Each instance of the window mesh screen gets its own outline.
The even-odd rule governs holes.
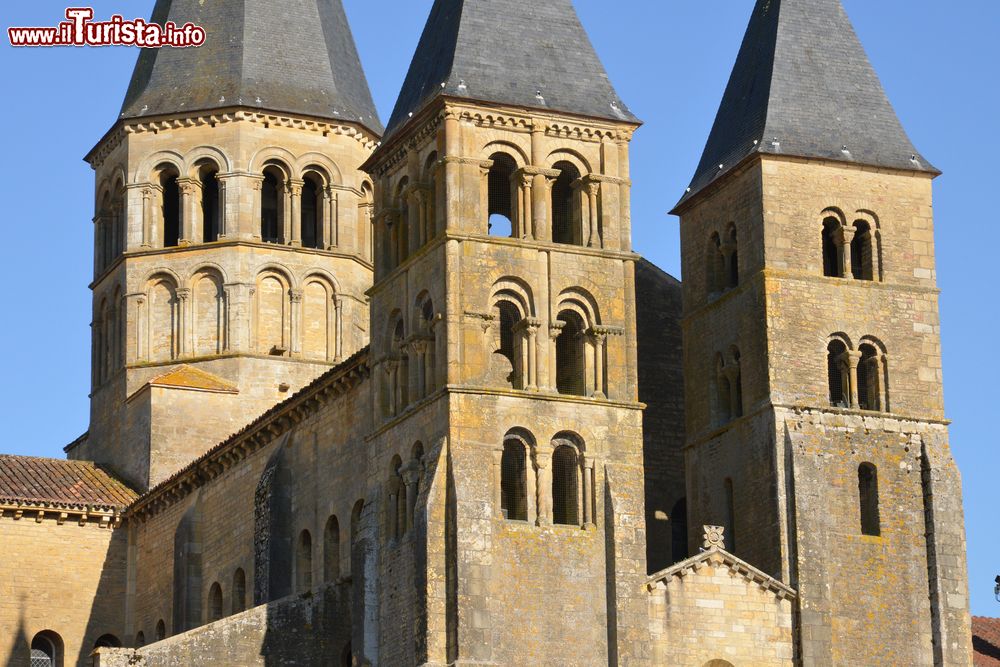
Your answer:
[[[845,362],[846,347],[841,341],[833,341],[828,348],[828,380],[831,406],[845,408],[849,406],[848,388],[845,380],[846,360]]]
[[[162,195],[163,237],[164,247],[173,247],[178,245],[180,230],[180,193],[176,175],[161,179]]]
[[[822,238],[823,248],[824,275],[830,277],[843,277],[842,268],[840,259],[841,255],[839,246],[836,235],[840,223],[836,219],[828,218],[824,223]]]
[[[552,205],[552,239],[554,243],[571,244],[580,244],[574,229],[574,221],[575,215],[573,183],[579,178],[579,173],[573,165],[565,163],[560,163],[555,166],[561,172],[551,187]]]
[[[565,311],[559,314],[558,319],[566,323],[556,342],[557,389],[560,394],[584,396],[586,388],[586,376],[584,325],[583,320],[577,313],[570,311]]]
[[[307,178],[304,182],[301,194],[301,242],[304,248],[318,248],[320,236],[319,223],[319,189],[316,184],[311,178]]]
[[[279,195],[279,181],[272,173],[265,173],[261,194],[261,237],[264,242],[275,243],[279,241],[278,235]]]
[[[527,521],[527,516],[526,460],[525,447],[519,440],[508,440],[504,445],[501,461],[501,507],[504,517],[509,520]]]
[[[855,225],[855,234],[851,243],[851,252],[852,274],[855,279],[870,281],[874,279],[873,270],[872,236],[870,226],[865,221],[857,221]]]
[[[516,168],[516,164],[510,156],[499,152],[491,157],[493,164],[488,175],[488,203],[490,216],[497,215],[504,217],[509,221],[513,219],[512,182],[512,178]]]
[[[552,467],[552,498],[553,520],[554,524],[573,525],[579,525],[578,484],[579,468],[575,449],[565,444],[556,448],[553,454]]]
[[[879,388],[879,364],[876,350],[872,347],[867,345],[861,347],[862,356],[858,366],[858,389],[859,407],[864,410],[880,411]]]

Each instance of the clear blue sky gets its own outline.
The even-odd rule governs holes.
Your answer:
[[[994,205],[988,204],[988,193],[996,192],[1000,93],[996,33],[1000,26],[1000,4],[994,0],[843,0],[902,121],[920,151],[945,172],[935,185],[937,250],[942,309],[947,403],[953,450],[963,472],[973,613],[1000,617],[1000,605],[992,597],[993,576],[1000,573],[998,510],[1000,463],[996,437],[998,408],[987,389],[998,384],[1000,362],[995,337],[1000,325],[995,288],[1000,274]],[[0,313],[0,347],[8,352],[0,394],[9,416],[0,451],[60,457],[62,447],[87,429],[93,176],[82,158],[115,121],[137,53],[129,48],[10,49],[4,32],[0,47],[0,118],[5,158],[0,160],[3,224],[10,234],[0,248]],[[575,0],[581,17],[622,98],[645,123],[633,143],[633,212],[636,249],[675,275],[679,274],[678,224],[667,212],[691,179],[753,6],[753,0]],[[344,0],[379,111],[387,120],[432,1],[428,0]],[[67,4],[50,0],[6,0],[0,10],[0,25],[56,25]],[[153,0],[92,0],[97,18],[149,16]]]

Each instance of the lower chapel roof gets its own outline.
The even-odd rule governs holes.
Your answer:
[[[0,504],[25,504],[94,509],[123,509],[136,500],[138,494],[122,482],[92,462],[9,455],[0,455]]]
[[[1000,618],[995,618],[972,616],[973,642],[973,663],[975,667],[1000,667]]]

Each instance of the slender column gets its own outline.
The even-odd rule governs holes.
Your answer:
[[[324,209],[324,236],[323,241],[328,249],[333,249],[339,246],[340,242],[339,215],[339,197],[332,187],[325,188]]]
[[[500,519],[504,518],[502,506],[502,461],[503,449],[493,449],[494,504],[495,514],[496,518]]]
[[[227,219],[227,213],[228,209],[227,200],[228,180],[217,175],[215,177],[218,184],[218,207],[217,218],[218,224],[217,235],[220,240],[226,237],[229,233],[229,225]]]
[[[860,406],[858,386],[858,368],[862,355],[859,351],[850,351],[846,353],[850,371],[850,407],[857,408]]]
[[[191,333],[189,330],[189,311],[191,290],[188,288],[177,288],[176,292],[178,316],[177,339],[176,352],[178,356],[185,356],[191,347],[188,340]]]
[[[594,459],[584,458],[584,479],[583,483],[584,501],[583,522],[585,527],[594,527],[593,507],[594,485]]]
[[[388,496],[389,500],[387,509],[389,522],[389,534],[392,539],[398,539],[401,535],[401,527],[399,526],[398,503],[399,492],[401,491],[398,479],[393,479],[390,483]]]
[[[102,271],[105,264],[103,236],[104,227],[103,218],[100,214],[93,218],[94,230],[94,277],[98,276]]]
[[[398,360],[390,359],[385,362],[385,367],[388,384],[387,390],[388,402],[388,412],[390,417],[397,415],[398,403],[398,386],[397,377],[399,365]]]
[[[532,451],[526,451],[526,496],[527,512],[526,517],[529,522],[539,523],[540,518],[539,514],[537,489],[538,483],[538,473],[534,459],[535,453]]]
[[[413,367],[411,374],[410,392],[415,400],[422,399],[426,394],[426,368],[425,364],[427,345],[427,341],[422,339],[413,339],[410,344],[411,355],[414,359]]]
[[[552,451],[547,449],[541,449],[537,452],[538,484],[537,494],[538,498],[538,525],[543,526],[552,525],[552,500],[551,489],[552,485],[550,464],[551,460]]]
[[[589,234],[588,247],[601,247],[601,242],[599,232],[598,217],[598,194],[600,186],[600,182],[588,181],[585,185],[589,203]]]
[[[856,231],[854,227],[845,226],[841,228],[841,233],[839,239],[841,246],[841,255],[843,263],[842,271],[845,278],[853,278],[852,261],[852,244]]]
[[[558,387],[557,380],[557,357],[556,352],[557,346],[556,342],[563,330],[565,323],[558,320],[549,325],[549,337],[550,341],[549,350],[549,385],[547,389],[553,392],[557,391]]]
[[[594,381],[595,390],[593,396],[599,399],[604,399],[607,397],[604,389],[604,353],[607,337],[607,332],[597,329],[592,329],[591,334],[595,351],[594,368],[595,372]]]
[[[289,202],[290,220],[290,238],[288,242],[290,246],[301,247],[301,233],[302,229],[301,210],[301,194],[303,186],[303,181],[297,180],[290,180],[286,186],[287,196],[287,201]]]
[[[256,241],[262,241],[262,192],[263,178],[255,178],[251,183],[252,190],[253,208],[251,216],[251,226],[250,230],[244,230],[244,232],[249,231],[251,238]]]
[[[142,189],[141,193],[142,201],[142,218],[141,239],[140,244],[142,248],[151,248],[153,243],[152,236],[152,208],[153,192],[152,188],[147,187]]]
[[[296,289],[289,290],[290,310],[290,343],[289,347],[291,356],[298,356],[301,352],[301,315],[303,298],[303,294],[302,290]]]
[[[194,240],[197,215],[196,210],[198,201],[195,196],[198,186],[195,180],[186,178],[177,180],[180,193],[180,237],[177,244],[183,246],[190,245]]]

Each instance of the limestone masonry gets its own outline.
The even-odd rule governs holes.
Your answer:
[[[943,397],[932,209],[933,166],[910,144],[838,0],[758,0],[701,163],[680,202],[683,284],[640,257],[631,246],[629,149],[640,122],[618,97],[568,0],[436,0],[387,128],[378,120],[340,0],[157,0],[153,21],[201,24],[209,36],[202,48],[143,50],[117,121],[86,158],[95,171],[92,410],[89,431],[67,447],[68,461],[0,455],[0,663],[9,667],[255,665],[375,666],[592,665],[704,667],[972,665],[961,480],[949,448]]]

